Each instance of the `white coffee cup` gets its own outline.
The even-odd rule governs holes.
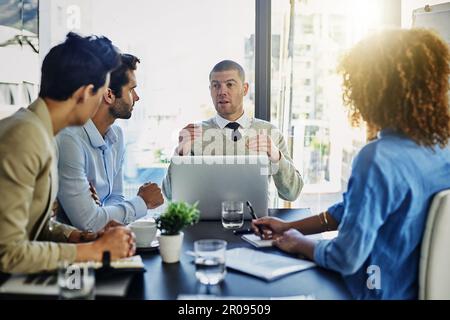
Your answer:
[[[135,221],[129,225],[130,229],[132,230],[136,237],[136,247],[150,247],[153,240],[154,242],[157,232],[157,226],[155,221],[141,220],[143,221]]]

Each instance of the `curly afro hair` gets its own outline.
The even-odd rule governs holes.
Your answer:
[[[430,30],[420,29],[388,30],[372,35],[361,41],[345,55],[339,67],[339,71],[343,74],[343,96],[344,104],[348,107],[353,126],[359,124],[361,119],[378,129],[391,128],[406,135],[420,145],[432,147],[437,144],[442,147],[446,146],[450,135],[450,115],[448,102],[450,54],[447,44],[436,34]]]

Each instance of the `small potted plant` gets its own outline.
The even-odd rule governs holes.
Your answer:
[[[199,222],[199,211],[197,208],[197,201],[195,204],[191,205],[185,202],[170,202],[167,208],[156,220],[157,225],[161,232],[160,241],[160,252],[163,262],[170,263],[174,263],[179,261],[184,234],[181,229]]]

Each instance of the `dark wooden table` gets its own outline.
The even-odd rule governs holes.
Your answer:
[[[181,294],[195,295],[207,293],[225,297],[284,297],[304,295],[310,295],[318,299],[351,299],[350,294],[339,274],[317,267],[289,275],[274,281],[269,282],[240,272],[228,269],[226,277],[220,285],[209,288],[198,283],[195,276],[195,266],[193,262],[193,258],[185,253],[188,250],[193,250],[193,241],[200,239],[213,238],[226,240],[228,244],[228,249],[238,247],[253,247],[235,235],[232,231],[223,229],[220,221],[205,221],[184,230],[184,239],[180,263],[168,264],[163,263],[158,252],[141,254],[147,270],[144,274],[136,276],[129,288],[128,299],[165,300],[174,300]],[[271,209],[269,214],[288,220],[294,220],[310,215],[310,211],[305,209]],[[262,249],[271,252],[277,252],[275,248]]]

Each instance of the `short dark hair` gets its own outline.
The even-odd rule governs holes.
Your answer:
[[[225,71],[236,70],[242,82],[244,83],[245,79],[245,74],[244,70],[241,65],[234,61],[230,60],[223,60],[215,65],[211,71],[209,75],[209,80],[211,80],[212,73],[215,72],[220,72]]]
[[[108,38],[101,36],[100,37],[94,36],[83,37],[75,33],[68,33],[65,41],[51,49],[44,59],[41,72],[41,83],[39,95],[42,98],[49,98],[60,101],[67,100],[79,88],[85,85],[94,84],[94,93],[105,84],[107,74],[116,68],[120,65],[119,54],[118,50],[111,42]]]
[[[121,61],[121,65],[111,73],[110,82],[109,87],[117,98],[122,98],[122,92],[121,88],[129,82],[129,78],[126,71],[132,70],[132,71],[136,70],[136,65],[141,62],[136,56],[129,54],[121,54],[120,57]]]

